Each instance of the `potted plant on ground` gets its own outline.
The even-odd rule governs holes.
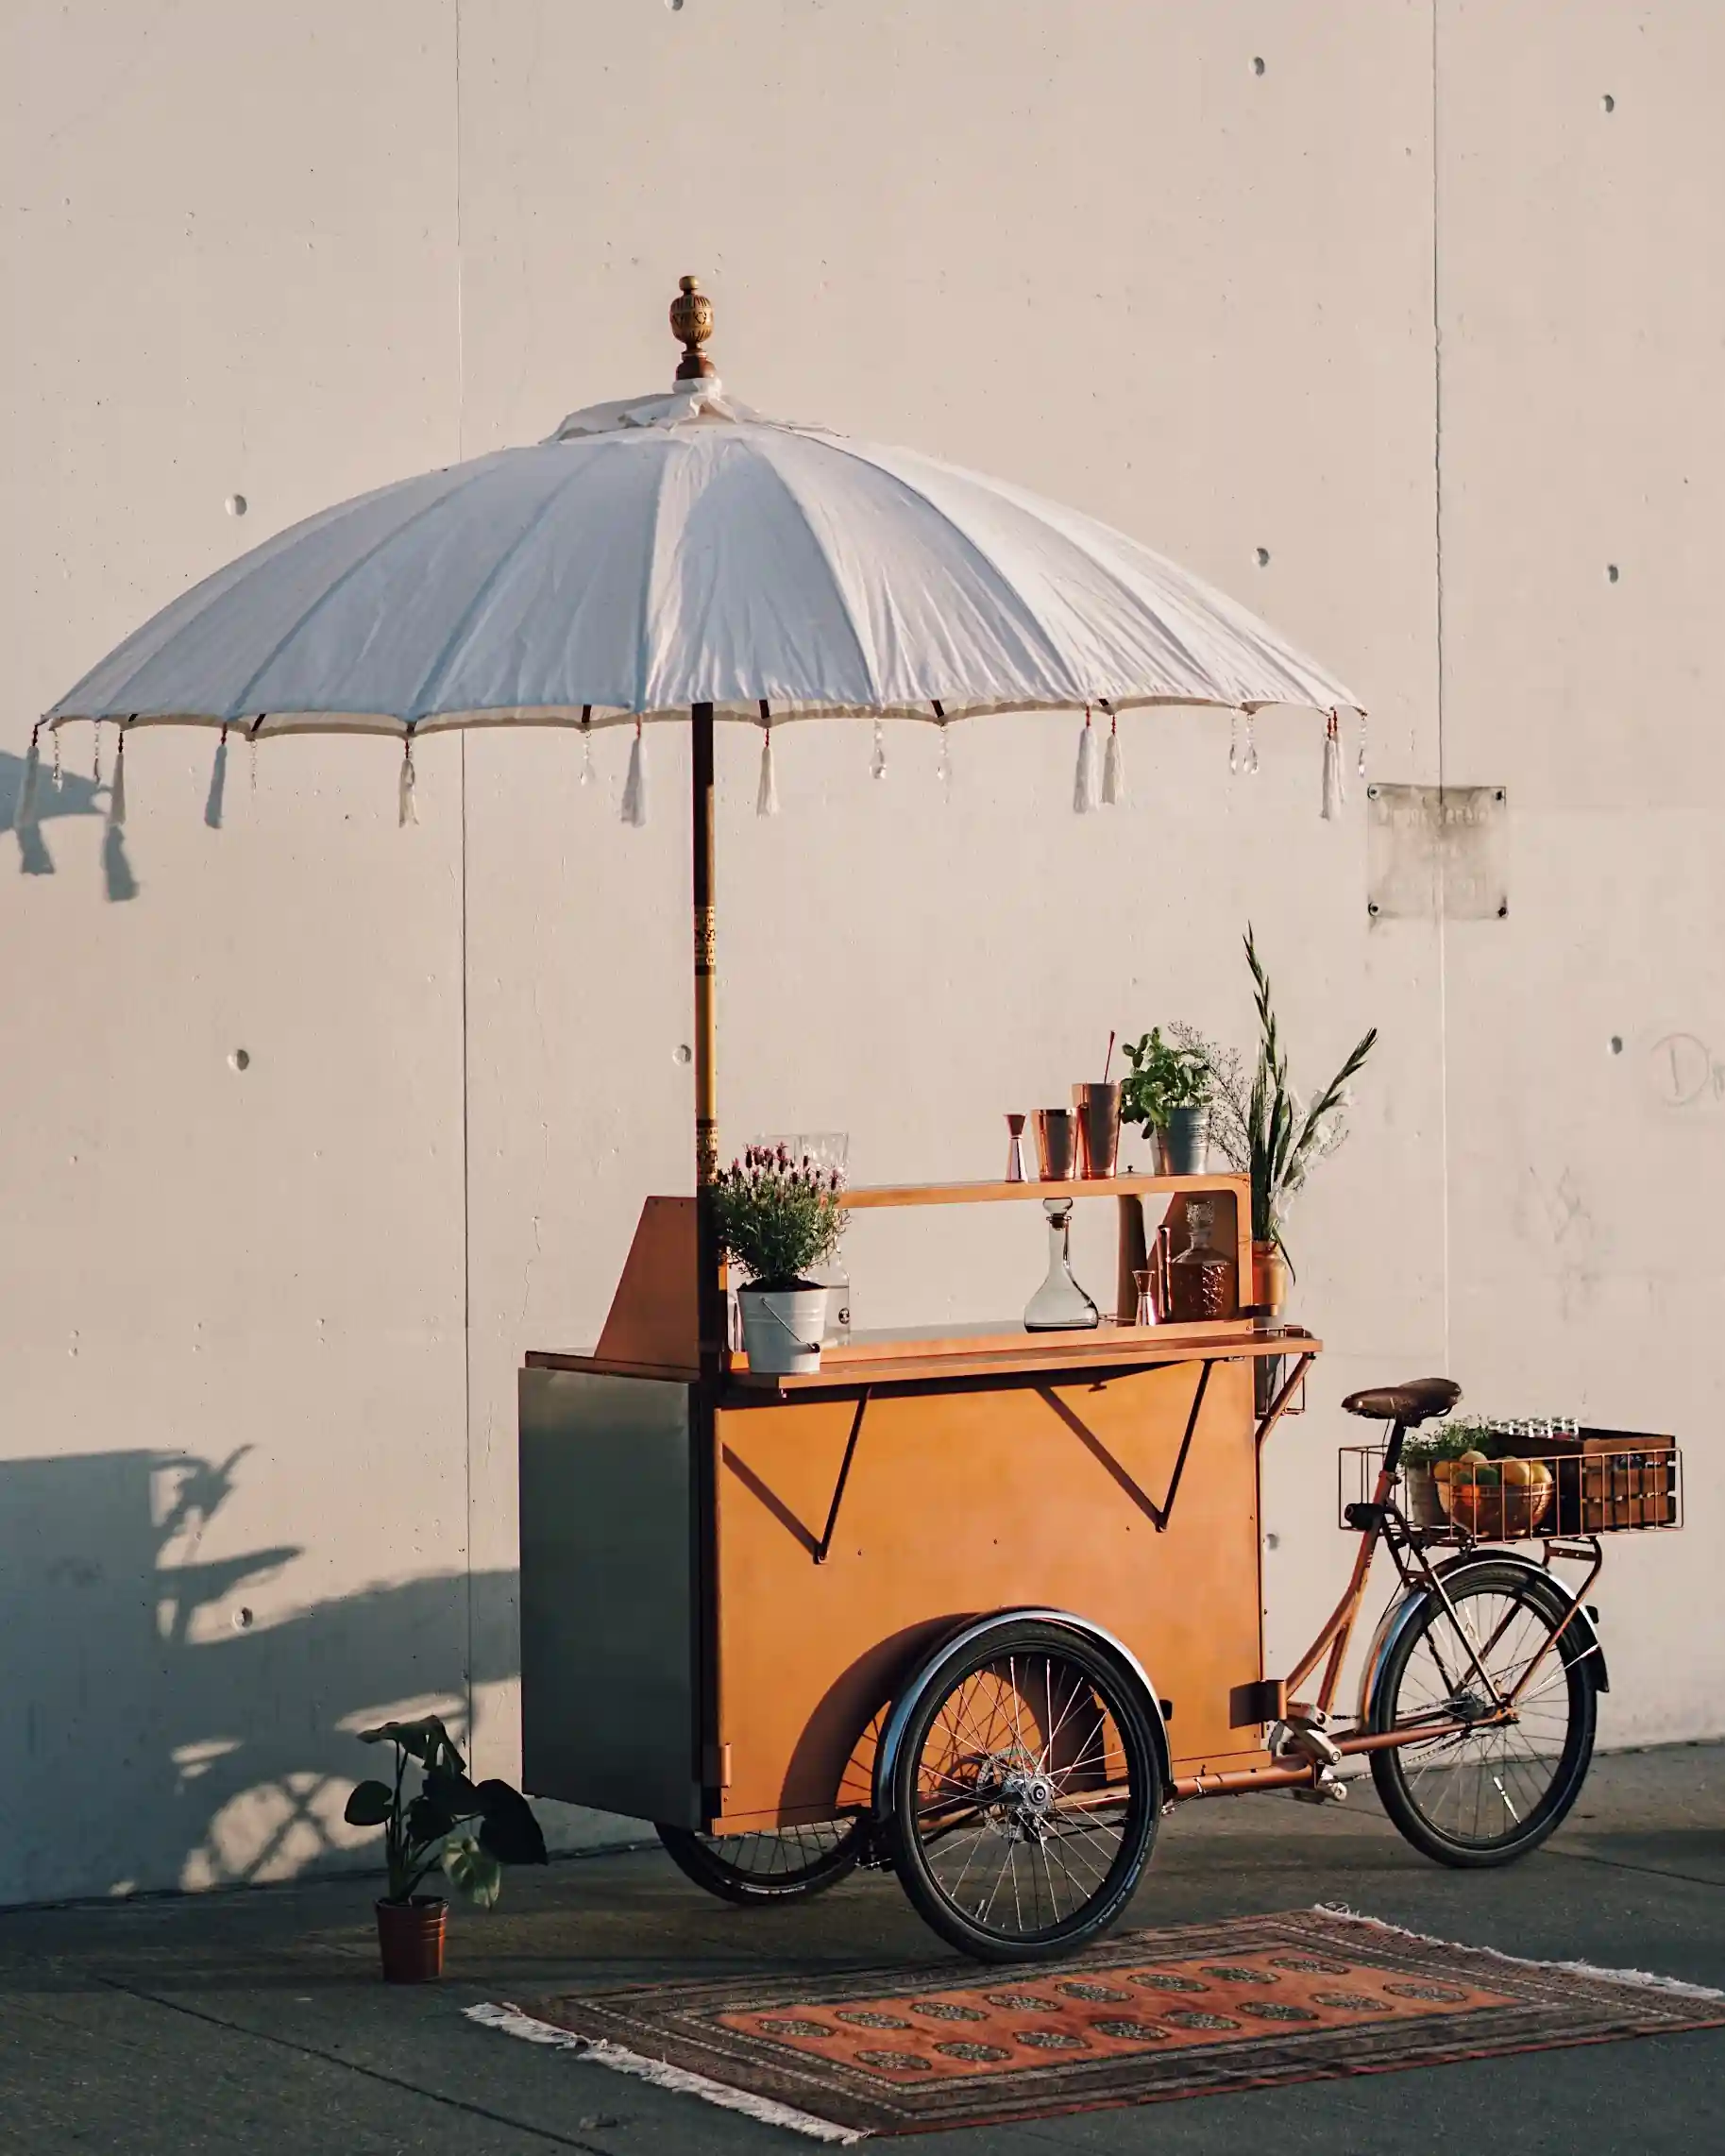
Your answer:
[[[1206,1054],[1211,1087],[1210,1133],[1233,1172],[1250,1176],[1254,1252],[1252,1306],[1274,1316],[1285,1303],[1292,1269],[1284,1242],[1285,1211],[1317,1163],[1335,1151],[1345,1138],[1350,1081],[1366,1061],[1378,1038],[1375,1027],[1362,1036],[1338,1072],[1309,1108],[1290,1083],[1269,983],[1249,925],[1243,942],[1253,981],[1260,1034],[1253,1077],[1248,1089],[1238,1056],[1213,1047],[1189,1027],[1175,1027],[1176,1041],[1189,1051]]]
[[[1206,1172],[1207,1125],[1212,1078],[1205,1046],[1188,1028],[1184,1038],[1165,1039],[1158,1027],[1134,1044],[1122,1044],[1130,1073],[1122,1084],[1121,1121],[1145,1126],[1153,1146],[1154,1173],[1194,1176]]]
[[[753,1147],[717,1178],[713,1197],[717,1234],[723,1255],[750,1277],[739,1292],[744,1346],[752,1370],[775,1375],[807,1374],[819,1370],[828,1290],[803,1276],[835,1257],[846,1218],[838,1199],[844,1179],[838,1169],[819,1169],[806,1156],[794,1161],[786,1146]]]
[[[393,1786],[378,1779],[360,1782],[350,1793],[343,1814],[350,1825],[384,1826],[388,1889],[375,1905],[384,1980],[410,1983],[433,1979],[442,1974],[447,1905],[441,1897],[422,1895],[415,1890],[438,1868],[467,1899],[485,1909],[496,1903],[504,1864],[545,1864],[548,1855],[539,1826],[522,1794],[499,1779],[474,1784],[442,1721],[431,1715],[414,1722],[394,1722],[359,1734],[364,1743],[391,1742],[397,1751]],[[410,1760],[421,1771],[421,1788],[410,1798],[404,1784]]]

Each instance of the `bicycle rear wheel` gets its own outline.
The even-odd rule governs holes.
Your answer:
[[[1483,1868],[1511,1862],[1542,1843],[1566,1815],[1580,1792],[1592,1755],[1597,1723],[1597,1690],[1585,1639],[1574,1624],[1560,1633],[1571,1605],[1557,1585],[1531,1566],[1507,1563],[1475,1566],[1447,1587],[1455,1617],[1434,1595],[1395,1644],[1374,1689],[1370,1726],[1378,1733],[1432,1719],[1460,1720],[1468,1725],[1457,1733],[1371,1754],[1372,1774],[1385,1811],[1408,1841],[1435,1860],[1460,1868]],[[1512,1721],[1489,1721],[1489,1699],[1468,1644],[1505,1699],[1537,1662]]]

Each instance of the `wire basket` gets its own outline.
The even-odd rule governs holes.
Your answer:
[[[1435,1537],[1466,1536],[1480,1541],[1512,1541],[1683,1526],[1682,1454],[1673,1438],[1664,1435],[1581,1429],[1571,1438],[1497,1436],[1497,1456],[1483,1467],[1463,1462],[1438,1463],[1445,1475],[1424,1466],[1403,1471],[1398,1499],[1409,1523]],[[1346,1527],[1348,1507],[1372,1500],[1384,1452],[1382,1446],[1343,1447],[1339,1459],[1339,1521]]]

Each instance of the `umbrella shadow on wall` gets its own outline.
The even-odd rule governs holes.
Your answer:
[[[354,1731],[422,1702],[444,1714],[459,1742],[465,1717],[470,1638],[516,1637],[498,1618],[515,1600],[515,1573],[443,1573],[314,1603],[272,1622],[253,1614],[247,1596],[288,1574],[306,1553],[284,1543],[213,1556],[205,1550],[250,1447],[216,1463],[175,1452],[137,1451],[0,1462],[0,1731],[12,1769],[8,1834],[0,1850],[0,1903],[222,1885],[378,1867],[375,1836],[357,1845],[339,1821],[348,1789],[372,1760]],[[514,1653],[470,1673],[475,1685],[516,1674]]]
[[[21,874],[43,875],[58,873],[42,826],[58,818],[103,815],[110,789],[84,775],[65,771],[57,789],[44,766],[40,775],[36,798],[37,822],[15,833]],[[110,823],[105,826],[102,856],[105,891],[109,900],[123,901],[136,897],[140,889],[126,851],[124,828]],[[25,757],[0,751],[0,828],[12,831],[25,772]]]

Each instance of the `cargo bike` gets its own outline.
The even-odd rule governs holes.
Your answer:
[[[1345,1409],[1384,1425],[1386,1441],[1342,1456],[1363,1488],[1343,1513],[1359,1544],[1345,1592],[1310,1649],[1284,1679],[1264,1673],[1260,1619],[1259,1462],[1322,1344],[1249,1316],[1210,1327],[1106,1328],[1052,1343],[1001,1335],[829,1349],[817,1377],[768,1379],[733,1365],[705,1379],[633,1298],[693,1248],[691,1207],[651,1200],[598,1355],[531,1354],[520,1384],[523,1764],[529,1789],[647,1819],[693,1881],[738,1904],[819,1893],[861,1864],[888,1867],[939,1934],[980,1961],[1027,1961],[1069,1952],[1116,1920],[1139,1883],[1165,1812],[1196,1798],[1279,1789],[1318,1803],[1340,1800],[1348,1760],[1367,1763],[1387,1814],[1422,1853],[1451,1866],[1498,1866],[1537,1847],[1572,1808],[1587,1772],[1607,1668],[1589,1592],[1608,1531],[1680,1524],[1680,1455],[1667,1439],[1587,1433],[1544,1452],[1546,1482],[1423,1521],[1410,1515],[1399,1460],[1407,1436],[1458,1401],[1456,1385],[1433,1379],[1352,1395]],[[1399,1584],[1369,1643],[1351,1712],[1336,1704],[1344,1664],[1380,1546]],[[1225,1179],[1119,1178],[1110,1194],[1179,1210],[1195,1194],[1244,1219],[1245,1187]],[[992,1202],[1050,1193],[1035,1184],[851,1192],[853,1206]]]

